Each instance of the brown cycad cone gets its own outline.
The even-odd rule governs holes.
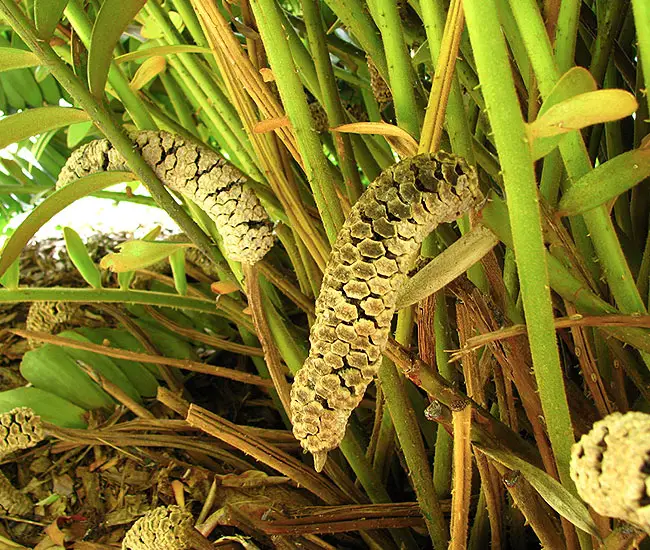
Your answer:
[[[582,437],[572,448],[571,474],[580,495],[595,511],[602,515],[621,519],[629,522],[650,533],[650,415],[638,412],[629,412],[625,414],[615,413],[595,423],[590,432]]]

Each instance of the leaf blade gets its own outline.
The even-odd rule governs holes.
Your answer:
[[[123,32],[146,3],[146,0],[104,0],[99,11],[92,30],[88,61],[88,82],[91,93],[100,98],[103,94],[113,56],[113,50]]]
[[[50,106],[52,107],[41,107],[29,109],[6,117],[0,120],[0,149],[4,148],[13,143],[19,142],[36,134],[40,134],[76,123],[90,120],[89,115],[84,111],[79,109],[64,107]]]
[[[134,175],[129,172],[119,172],[115,171],[93,174],[75,181],[56,191],[36,207],[23,221],[6,242],[0,254],[0,277],[20,254],[23,249],[39,228],[56,214],[78,199],[106,187],[134,179]]]

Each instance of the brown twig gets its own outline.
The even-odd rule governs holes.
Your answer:
[[[272,387],[272,382],[256,375],[233,370],[229,368],[210,365],[196,361],[156,356],[89,343],[83,342],[46,333],[19,329],[5,329],[11,333],[26,338],[32,339],[60,346],[85,350],[111,357],[160,365],[166,365],[189,371],[202,373],[263,387]]]

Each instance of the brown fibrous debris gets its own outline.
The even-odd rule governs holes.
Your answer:
[[[122,550],[183,550],[191,547],[196,534],[193,525],[193,519],[190,513],[175,505],[159,507],[147,512],[144,516],[137,520],[126,534],[122,543]]]
[[[383,110],[393,99],[391,90],[388,84],[381,75],[377,67],[371,57],[367,55],[367,62],[370,78],[371,89],[374,97],[378,103],[381,110]]]
[[[618,518],[629,522],[650,533],[650,415],[638,412],[629,412],[625,414],[614,413],[595,423],[589,433],[585,435],[573,446],[570,469],[571,477],[575,483],[579,494],[597,513],[605,516]]]
[[[328,451],[337,447],[344,435],[349,415],[361,400],[367,387],[377,373],[382,354],[387,342],[395,309],[397,294],[413,264],[422,241],[438,224],[453,221],[483,200],[475,170],[461,158],[442,152],[435,154],[423,154],[400,162],[386,170],[372,183],[352,209],[336,239],[316,305],[316,319],[311,329],[309,357],[294,379],[291,395],[291,409],[294,434],[304,448],[314,455],[316,469],[320,470],[324,464]]]
[[[246,185],[247,177],[213,150],[186,140],[181,136],[162,131],[139,131],[130,135],[134,145],[162,182],[198,205],[213,219],[222,238],[226,255],[232,260],[253,264],[260,260],[274,245],[273,226],[266,211],[253,191]],[[57,184],[58,188],[76,179],[101,171],[129,170],[124,158],[105,138],[91,142],[75,150],[62,169]]]

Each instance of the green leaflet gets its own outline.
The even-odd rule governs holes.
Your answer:
[[[17,407],[26,407],[30,408],[45,421],[61,427],[82,429],[87,427],[84,417],[86,410],[48,391],[34,387],[21,387],[6,391],[0,392],[0,414],[7,412]]]
[[[101,408],[112,408],[114,404],[113,399],[85,374],[70,355],[62,348],[48,343],[24,354],[20,369],[22,376],[36,387],[52,393],[86,410]]]

